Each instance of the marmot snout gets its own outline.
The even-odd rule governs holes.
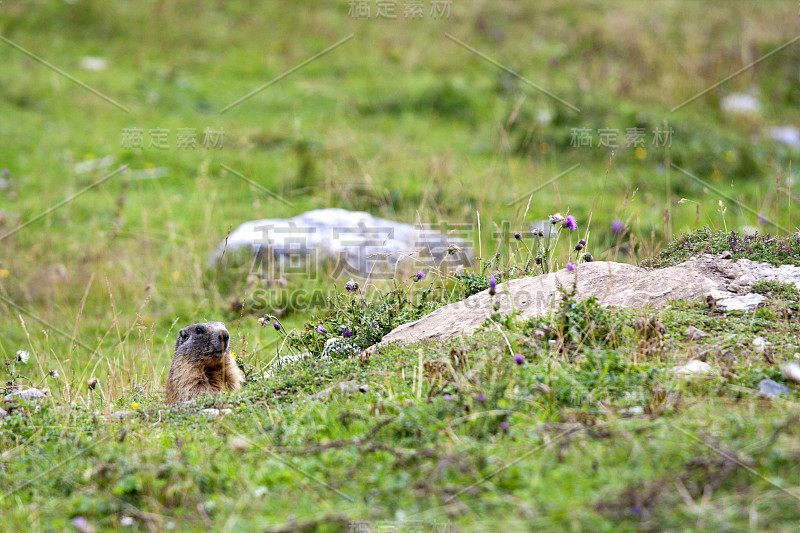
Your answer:
[[[230,335],[224,323],[220,322],[195,323],[180,330],[176,343],[175,351],[166,384],[166,403],[186,401],[203,394],[213,394],[226,390],[232,391],[240,389],[245,379],[230,353]]]

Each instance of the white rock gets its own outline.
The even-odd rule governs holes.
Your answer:
[[[277,278],[283,273],[297,273],[300,268],[307,274],[328,260],[338,261],[342,276],[385,276],[394,277],[396,265],[401,262],[418,271],[424,265],[430,267],[444,261],[442,268],[454,268],[459,264],[468,265],[472,258],[472,250],[466,236],[450,236],[436,231],[438,225],[415,226],[374,217],[367,213],[332,208],[310,211],[289,219],[268,219],[246,222],[233,231],[218,247],[209,262],[212,266],[221,263],[224,258],[243,250],[265,262],[261,267],[270,270],[261,274],[265,277]],[[448,256],[448,249],[454,252]]]
[[[0,409],[0,420],[8,416],[8,412],[1,408]]]
[[[80,68],[91,71],[101,71],[107,69],[107,61],[105,58],[90,56],[86,56],[80,59]]]
[[[721,107],[724,112],[736,114],[741,114],[758,113],[761,109],[761,105],[758,99],[751,95],[744,93],[736,93],[724,97],[721,102]]]
[[[688,340],[695,340],[703,338],[707,336],[707,334],[701,330],[693,326],[688,326],[685,331]]]
[[[537,112],[537,121],[541,124],[546,125],[552,123],[553,115],[551,111],[547,109],[538,109]]]
[[[42,399],[46,397],[46,392],[35,388],[30,388],[28,389],[16,391],[6,395],[4,399],[7,400],[21,399],[26,400],[38,400]]]
[[[788,363],[781,366],[781,369],[785,378],[790,381],[796,383],[800,383],[800,365],[793,363]]]
[[[644,414],[644,406],[633,406],[631,407],[622,409],[618,412],[622,416],[639,416]]]
[[[773,344],[760,336],[755,338],[752,342],[752,346],[754,347],[756,351],[760,352],[764,352],[767,346]]]
[[[208,408],[206,409],[202,409],[199,413],[210,416],[219,416],[231,413],[233,409],[227,408],[220,409],[212,408]]]
[[[674,368],[674,373],[686,376],[701,376],[711,374],[713,371],[712,367],[707,363],[697,360],[692,360],[685,364]]]
[[[726,311],[740,311],[753,310],[767,298],[761,294],[753,293],[749,293],[742,296],[737,296],[720,300],[717,301],[717,307]]]
[[[514,279],[498,284],[494,296],[486,290],[462,300],[444,306],[416,321],[399,326],[384,337],[382,341],[367,350],[367,355],[380,351],[389,344],[395,342],[445,341],[456,337],[472,335],[482,327],[486,319],[495,315],[506,316],[517,312],[517,320],[523,320],[545,316],[553,310],[560,298],[560,287],[571,287],[577,273],[576,300],[581,301],[594,295],[601,305],[625,308],[663,307],[676,300],[703,298],[712,295],[718,306],[724,309],[724,303],[735,298],[738,291],[748,288],[759,280],[770,279],[787,283],[800,283],[800,267],[786,265],[778,267],[745,259],[733,261],[721,260],[705,253],[700,259],[661,269],[647,269],[628,264],[600,261],[579,264],[575,272],[559,271],[543,275]],[[748,295],[745,301],[750,305],[764,300],[761,295]],[[498,301],[501,308],[494,309]]]

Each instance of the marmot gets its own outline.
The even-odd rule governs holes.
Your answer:
[[[234,391],[241,388],[245,378],[231,354],[229,333],[223,322],[207,322],[190,325],[180,330],[176,343],[175,351],[166,382],[166,401],[170,404],[187,401],[204,394],[215,394],[225,390]]]

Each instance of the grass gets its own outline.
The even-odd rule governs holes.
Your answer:
[[[72,519],[82,515],[99,529],[138,529],[347,530],[351,521],[417,520],[468,529],[796,529],[797,503],[782,489],[793,485],[796,392],[768,401],[755,393],[760,379],[782,380],[778,365],[797,353],[797,299],[787,287],[759,287],[772,300],[763,310],[727,318],[685,302],[656,315],[666,333],[649,339],[637,333],[635,313],[573,308],[557,322],[502,326],[509,342],[526,360],[518,367],[497,330],[447,345],[396,347],[378,359],[312,359],[230,395],[168,410],[161,395],[177,329],[195,321],[226,320],[241,360],[254,372],[275,358],[284,337],[256,322],[261,315],[279,315],[285,329],[314,337],[306,323],[361,327],[382,309],[329,302],[347,280],[331,280],[326,270],[277,281],[207,268],[207,259],[230,230],[245,220],[293,216],[313,208],[342,207],[406,222],[444,222],[479,249],[483,262],[458,277],[430,277],[406,293],[407,279],[397,279],[397,313],[379,331],[488,286],[488,275],[518,276],[539,273],[528,225],[557,212],[577,216],[580,233],[557,243],[548,270],[576,259],[575,239],[584,238],[595,259],[666,265],[705,249],[797,265],[795,151],[768,139],[768,127],[798,123],[797,55],[787,48],[673,112],[673,108],[795,37],[795,6],[738,1],[717,7],[678,1],[653,6],[628,2],[454,3],[446,20],[351,19],[346,3],[293,2],[291,8],[238,1],[219,6],[192,2],[34,2],[0,5],[0,35],[28,52],[0,42],[0,167],[9,169],[0,189],[0,356],[4,380],[50,388],[50,398],[38,404],[2,403],[12,415],[0,423],[0,525],[9,530],[73,530]],[[221,148],[177,149],[178,128],[225,130]],[[678,381],[667,369],[692,357],[703,358],[720,371],[708,380]],[[721,99],[736,92],[758,93],[763,109],[741,117],[722,112]],[[226,106],[351,34],[353,39],[222,114]],[[579,113],[472,53],[447,33],[576,107]],[[339,381],[370,385],[366,393],[333,392],[326,401],[310,396]],[[128,113],[45,66],[42,59],[129,109]],[[151,129],[169,129],[169,149],[149,147]],[[124,147],[123,130],[141,128],[144,148]],[[644,128],[645,146],[624,147],[627,128]],[[577,128],[592,130],[592,148],[570,146]],[[394,284],[362,284],[370,305]],[[202,406],[232,407],[234,412],[219,419],[194,412]],[[617,129],[619,147],[599,146],[599,129]],[[655,129],[674,131],[671,147],[651,143]],[[699,342],[682,338],[688,323],[710,332]],[[82,69],[85,55],[106,58],[106,70]],[[225,169],[225,165],[289,202],[278,201]],[[111,156],[111,166],[84,171],[81,164]],[[756,334],[773,342],[763,354],[750,346]],[[121,409],[136,413],[119,421],[108,416]],[[732,455],[775,485],[727,459]],[[121,164],[130,169],[97,185]],[[20,349],[31,354],[27,365],[15,360]],[[743,236],[755,229],[776,239]],[[602,322],[587,336],[582,326]],[[363,345],[376,340],[360,330]]]
[[[651,530],[667,528],[792,530],[796,525],[797,389],[775,401],[760,397],[757,383],[766,377],[784,383],[778,362],[797,358],[799,323],[782,312],[790,301],[776,299],[754,313],[734,313],[723,320],[703,303],[682,303],[660,313],[604,310],[588,304],[565,304],[578,331],[594,330],[598,320],[607,324],[603,335],[581,336],[583,343],[561,342],[559,312],[551,320],[554,343],[528,331],[543,324],[523,324],[440,345],[396,346],[371,359],[308,359],[270,378],[249,384],[242,392],[203,399],[183,408],[166,409],[160,398],[141,396],[135,410],[125,401],[114,406],[132,413],[121,421],[98,414],[99,390],[89,394],[89,403],[66,409],[49,400],[39,409],[17,404],[4,424],[4,470],[13,492],[3,500],[7,525],[26,524],[35,529],[67,527],[72,516],[83,516],[100,528],[116,529],[127,516],[141,528],[170,529],[293,530],[347,531],[353,521],[449,526],[454,530],[546,529]],[[681,379],[668,369],[692,358],[702,358],[718,371],[702,379]],[[663,325],[663,334],[652,336],[637,328],[637,319],[654,317]],[[691,324],[709,334],[700,341],[687,340],[683,330]],[[226,407],[234,410],[221,417],[198,414],[199,409]],[[750,345],[756,335],[773,342],[765,354]],[[525,361],[517,365],[503,337]]]
[[[712,231],[709,227],[705,227],[691,233],[679,236],[666,248],[651,260],[645,261],[645,265],[657,268],[672,266],[704,253],[719,254],[728,251],[733,259],[746,259],[778,265],[786,264],[791,265],[800,265],[800,232],[784,237],[754,234],[750,235],[743,235],[736,232]]]

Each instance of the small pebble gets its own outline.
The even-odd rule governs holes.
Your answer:
[[[619,411],[620,416],[640,416],[644,414],[644,407],[640,406],[634,406],[632,407],[626,408]]]
[[[772,343],[763,338],[759,336],[752,341],[752,345],[756,351],[760,352],[764,352],[767,346],[771,345]]]
[[[235,451],[239,452],[243,452],[249,448],[249,441],[241,436],[236,436],[230,439],[229,444]]]
[[[732,258],[732,254],[730,251],[726,250],[721,253],[721,258],[724,259],[730,259]]]
[[[782,384],[776,382],[770,379],[763,379],[758,384],[760,392],[769,397],[777,397],[781,395],[792,391],[790,388]]]
[[[707,336],[707,334],[701,330],[693,326],[688,326],[685,331],[688,340],[695,340],[703,338]]]
[[[712,367],[707,363],[697,360],[692,360],[685,364],[674,368],[674,372],[677,374],[687,376],[701,376],[709,374],[712,372]]]
[[[213,416],[218,416],[231,413],[233,409],[227,408],[220,409],[212,408],[207,408],[209,409],[204,409],[199,412],[202,414]]]
[[[745,311],[754,309],[766,299],[766,297],[760,294],[750,293],[745,295],[722,299],[718,299],[716,302],[718,308],[727,311]]]
[[[800,383],[800,365],[793,363],[787,363],[781,367],[784,377],[788,380],[795,383]]]

